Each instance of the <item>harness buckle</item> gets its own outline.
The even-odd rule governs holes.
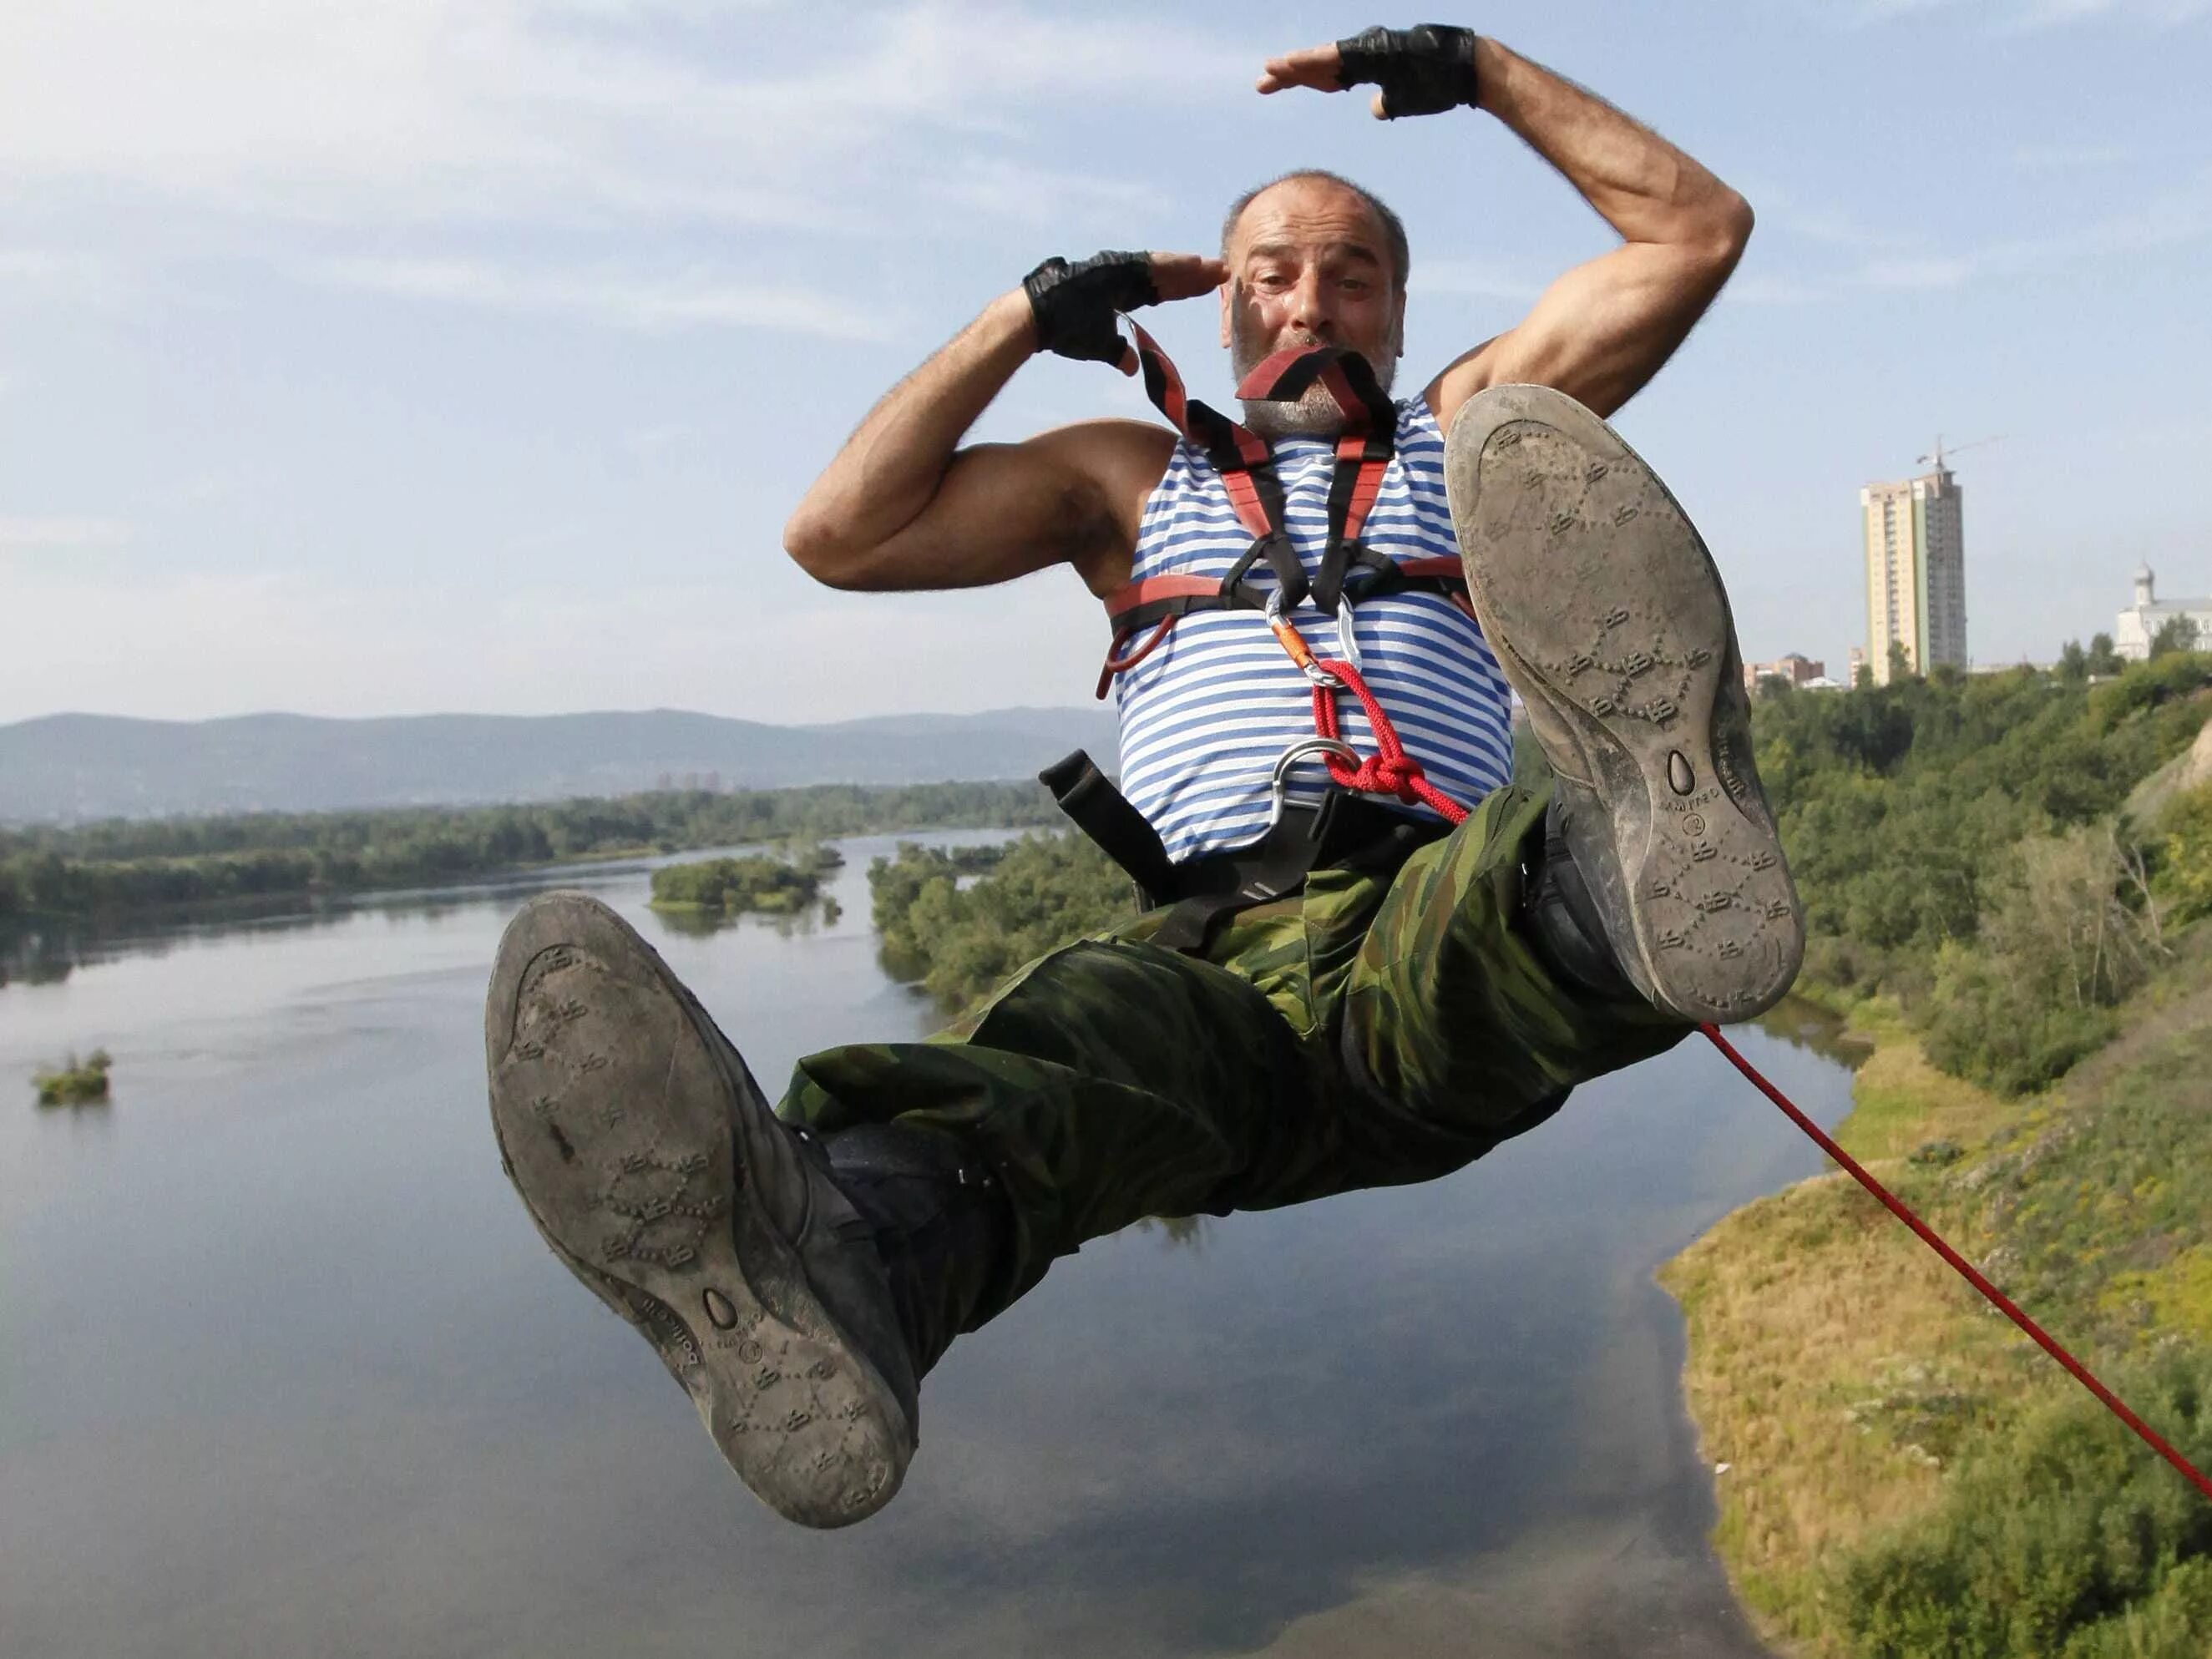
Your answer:
[[[1284,750],[1274,764],[1271,782],[1271,810],[1268,828],[1271,832],[1279,826],[1284,815],[1290,773],[1298,761],[1314,754],[1334,755],[1356,769],[1361,763],[1361,757],[1351,745],[1337,738],[1318,736],[1299,739]]]

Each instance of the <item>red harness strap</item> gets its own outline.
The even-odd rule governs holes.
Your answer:
[[[1358,539],[1382,486],[1393,451],[1395,413],[1362,358],[1334,347],[1294,349],[1278,354],[1256,368],[1239,387],[1239,396],[1255,400],[1292,400],[1319,381],[1347,412],[1347,426],[1337,442],[1328,509],[1330,531],[1320,571],[1310,581],[1282,530],[1284,507],[1269,447],[1247,428],[1187,396],[1177,372],[1147,332],[1131,324],[1148,394],[1187,440],[1203,451],[1220,475],[1233,509],[1255,541],[1246,556],[1221,580],[1170,576],[1133,581],[1107,598],[1106,606],[1114,633],[1097,694],[1103,698],[1115,675],[1140,661],[1164,640],[1174,619],[1198,611],[1224,609],[1265,610],[1272,592],[1245,580],[1254,561],[1266,558],[1290,605],[1310,594],[1323,611],[1334,612],[1347,591],[1356,599],[1407,590],[1433,592],[1464,606],[1464,580],[1455,560],[1392,561],[1366,550]],[[1129,641],[1146,635],[1133,651]]]

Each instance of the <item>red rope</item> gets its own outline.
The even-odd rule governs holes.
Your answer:
[[[2212,1498],[2212,1483],[2080,1363],[1828,1136],[1742,1056],[1711,1024],[1698,1027],[1711,1043],[1756,1087],[1786,1114],[1824,1152],[2034,1341],[2209,1498]]]
[[[1363,759],[1357,767],[1335,754],[1324,757],[1333,781],[1341,787],[1365,793],[1393,795],[1408,803],[1423,802],[1455,826],[1468,817],[1468,811],[1426,781],[1421,763],[1406,752],[1388,716],[1356,669],[1343,660],[1319,659],[1316,665],[1336,678],[1358,698],[1375,739],[1378,753]],[[1316,684],[1311,690],[1317,735],[1341,740],[1335,702],[1335,688]]]

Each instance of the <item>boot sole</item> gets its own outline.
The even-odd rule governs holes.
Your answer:
[[[817,1528],[844,1526],[875,1512],[897,1492],[912,1449],[905,1415],[890,1388],[810,1290],[797,1255],[751,1197],[734,1127],[739,1112],[764,1110],[698,1026],[705,1017],[653,949],[610,908],[582,894],[558,893],[534,898],[505,931],[485,1010],[492,1121],[503,1164],[544,1241],[579,1279],[645,1336],[690,1397],[723,1456],[757,1495],[787,1518]]]
[[[1474,610],[1507,678],[1519,693],[1560,779],[1565,835],[1628,975],[1654,1002],[1697,1023],[1750,1018],[1784,995],[1802,959],[1803,915],[1754,769],[1729,606],[1717,569],[1698,532],[1655,472],[1605,423],[1567,395],[1543,386],[1489,387],[1462,408],[1447,438],[1445,477]]]

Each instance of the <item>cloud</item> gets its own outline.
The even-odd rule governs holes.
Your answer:
[[[81,251],[30,246],[0,246],[0,297],[10,294],[43,295],[60,294],[81,300],[110,295],[118,285],[118,275],[111,261]]]
[[[1881,289],[1917,289],[1956,288],[1972,276],[1976,265],[1971,258],[1889,258],[1870,261],[1858,269],[1852,279],[1859,286]]]
[[[933,176],[927,191],[936,200],[1007,218],[1034,220],[1042,212],[1117,219],[1158,216],[1170,204],[1167,193],[1151,185],[1092,174],[1040,167],[1000,157],[977,157],[948,167]]]
[[[1753,266],[1730,283],[1725,297],[1744,304],[1791,305],[1829,300],[1853,291],[1908,292],[1952,289],[1992,279],[2022,279],[2085,264],[2133,258],[2197,242],[2212,235],[2212,167],[2208,167],[2129,208],[2058,235],[2011,239],[1946,252],[1893,246],[1847,264],[1808,270],[1771,271],[1764,268],[1761,246],[1754,244]]]
[[[2170,29],[2212,15],[2212,0],[1859,0],[1844,15],[1850,27],[1873,27],[1916,19],[1934,12],[1970,9],[1984,24],[1996,33],[2033,32],[2098,20],[2121,21],[2156,29]]]
[[[843,340],[875,341],[895,337],[893,319],[827,298],[817,291],[759,285],[703,267],[655,275],[604,268],[577,271],[526,270],[477,259],[338,258],[319,261],[305,268],[310,276],[334,285],[404,298],[504,311],[562,316],[644,332],[669,332],[696,328],[754,328]]]
[[[897,135],[919,129],[986,132],[1091,98],[1158,105],[1241,82],[1255,55],[1182,25],[1034,15],[1005,5],[918,4],[856,16],[628,0],[386,0],[370,6],[265,4],[249,0],[72,0],[66,5],[0,8],[0,169],[22,188],[106,182],[232,213],[332,222],[594,222],[634,219],[816,224],[861,222],[852,192],[901,186],[878,166]],[[752,78],[750,65],[789,58],[809,47],[805,67],[779,78]]]
[[[90,549],[120,545],[131,540],[131,527],[125,522],[109,518],[66,517],[0,517],[0,552]]]
[[[2212,15],[2212,0],[2013,0],[2006,22],[2011,29],[2036,30],[2100,18],[2124,20],[2157,28],[2174,28]]]
[[[1541,295],[1544,282],[1492,260],[1473,258],[1441,258],[1425,261],[1416,257],[1409,270],[1407,286],[1410,293],[1531,301]]]
[[[2011,157],[2014,166],[2024,171],[2049,171],[2081,169],[2118,165],[2135,161],[2140,153],[2132,145],[2107,143],[2075,143],[2016,147]]]

